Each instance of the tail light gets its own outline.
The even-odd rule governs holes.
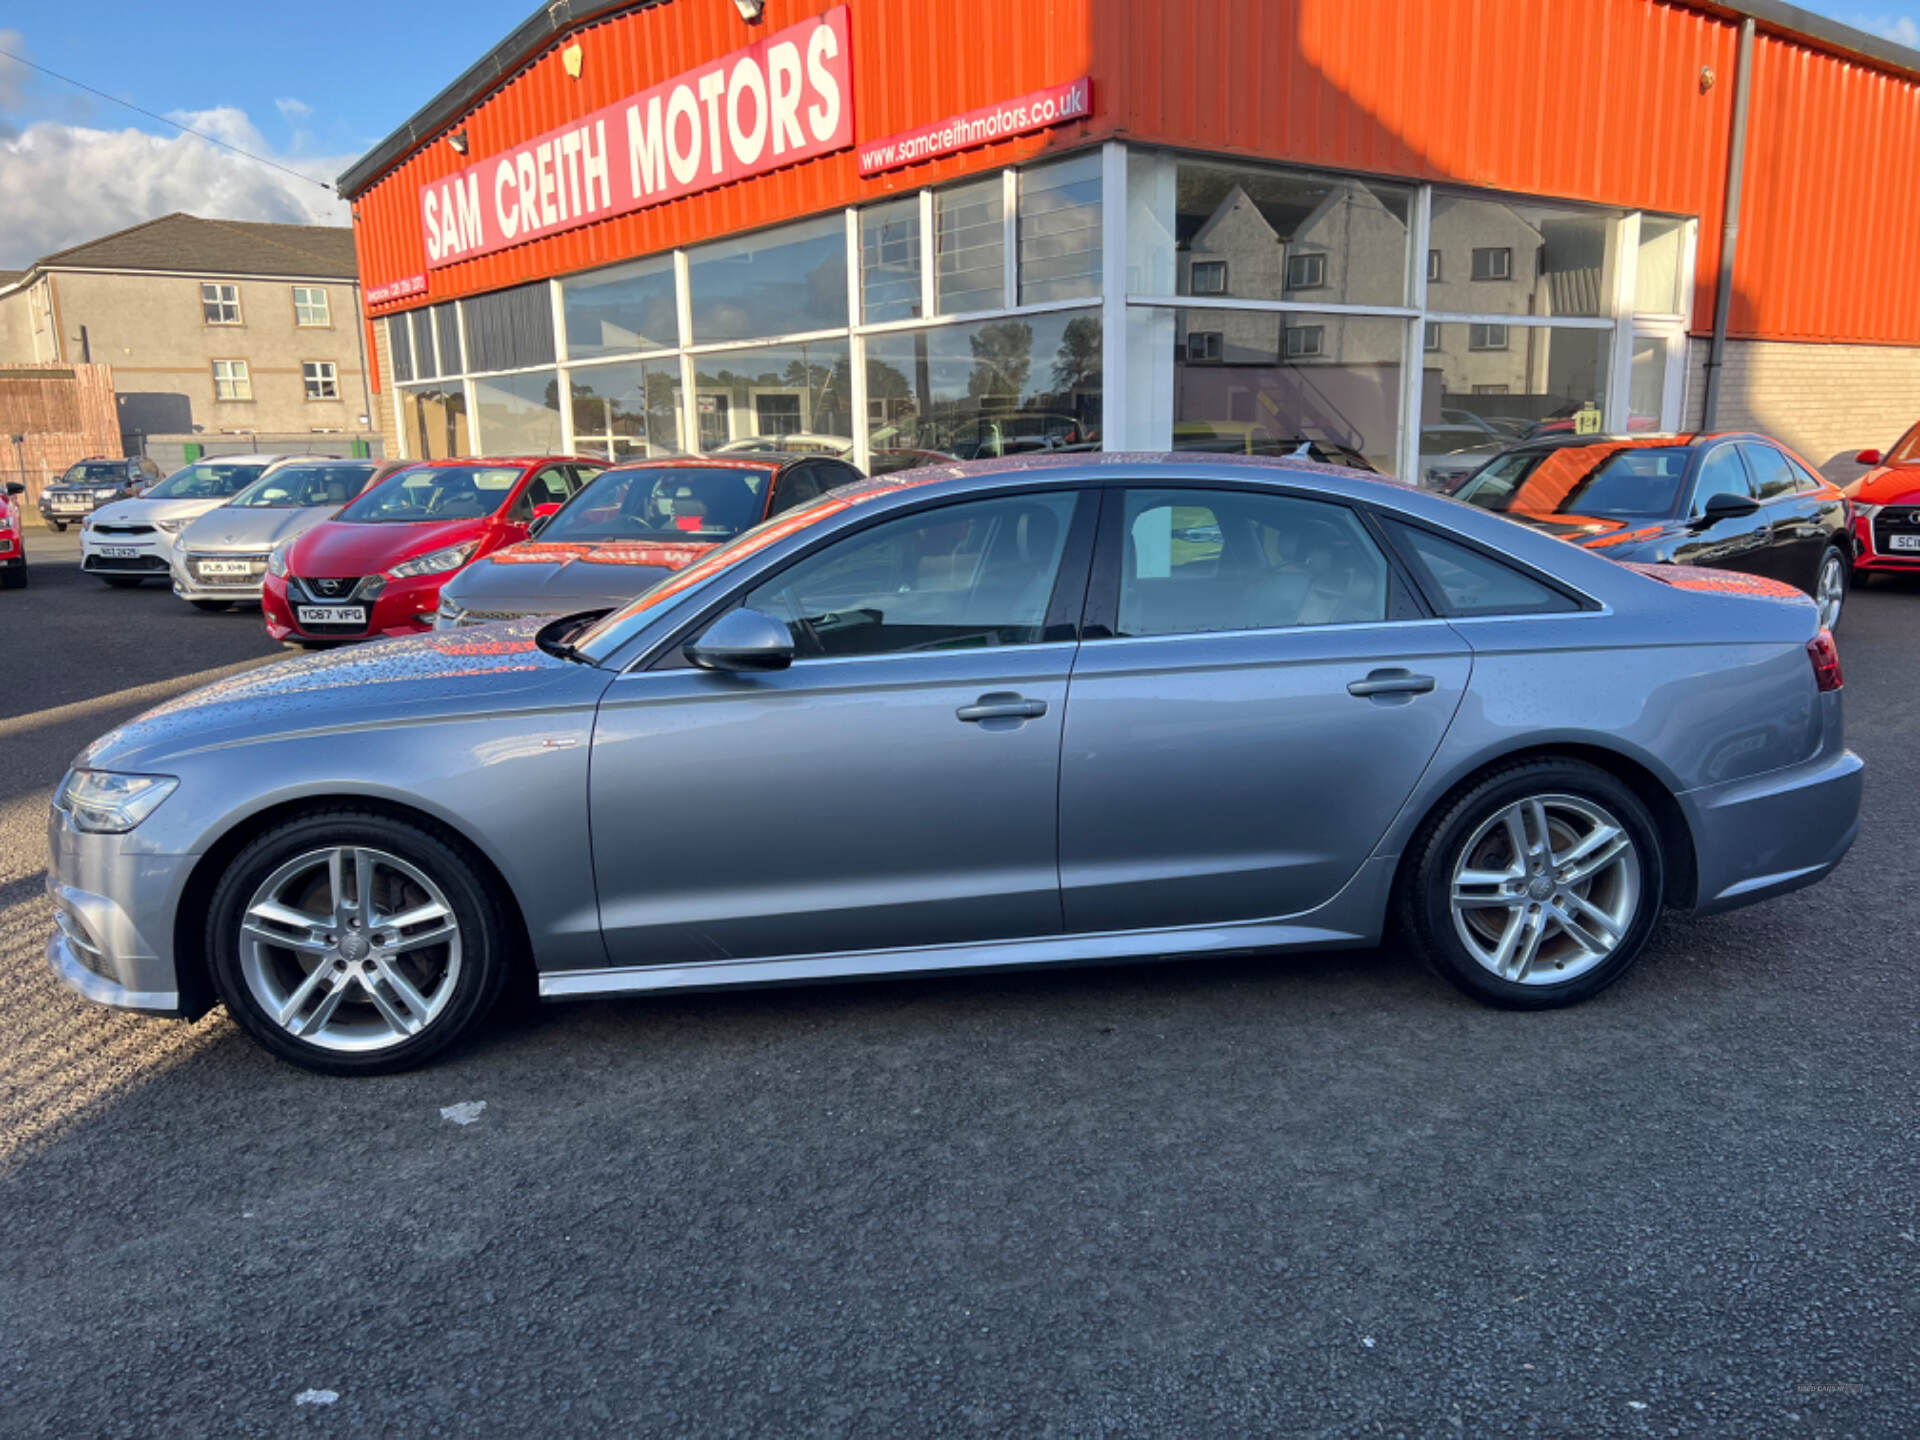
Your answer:
[[[1822,693],[1839,691],[1843,684],[1842,668],[1836,645],[1830,630],[1823,628],[1816,637],[1807,643],[1807,650],[1813,669],[1818,691]]]

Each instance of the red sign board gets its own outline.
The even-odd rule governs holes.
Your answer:
[[[413,274],[370,287],[365,292],[365,301],[371,305],[377,305],[422,293],[428,288],[425,274]]]
[[[1091,80],[1083,78],[926,125],[860,146],[859,164],[862,175],[869,175],[950,155],[971,148],[1083,118],[1091,113]]]
[[[848,10],[844,5],[760,41],[420,188],[418,200],[428,268],[437,268],[844,149],[853,143]]]

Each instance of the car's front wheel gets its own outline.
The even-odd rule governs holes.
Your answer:
[[[499,905],[461,845],[435,830],[375,813],[342,809],[310,813],[259,835],[232,861],[217,888],[209,911],[208,952],[215,984],[233,1017],[270,1051],[310,1070],[343,1075],[388,1073],[416,1066],[458,1039],[485,1015],[501,993],[508,967],[507,928]]]
[[[1524,761],[1492,772],[1451,799],[1423,828],[1416,840],[1401,896],[1401,918],[1419,949],[1443,976],[1475,998],[1508,1008],[1545,1008],[1583,1001],[1620,977],[1644,950],[1657,918],[1664,891],[1664,857],[1657,825],[1638,795],[1609,772],[1577,759]]]

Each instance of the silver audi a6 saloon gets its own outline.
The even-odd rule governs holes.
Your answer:
[[[1811,884],[1838,863],[1856,833],[1862,763],[1844,747],[1840,662],[1810,600],[1781,584],[1706,569],[1634,569],[1454,501],[1307,462],[1109,453],[930,467],[846,486],[757,526],[610,614],[475,627],[285,662],[228,679],[147,713],[89,746],[62,785],[50,818],[53,969],[85,997],[154,1014],[195,1016],[218,1002],[275,1054],[320,1071],[363,1074],[418,1064],[478,1022],[520,965],[548,998],[1026,965],[1376,944],[1390,927],[1469,995],[1527,1009],[1580,1001],[1620,977],[1645,947],[1662,905],[1715,912]]]

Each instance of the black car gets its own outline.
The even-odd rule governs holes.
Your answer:
[[[1560,435],[1521,443],[1493,458],[1456,491],[1456,499],[1495,511],[1619,561],[1723,568],[1779,580],[1811,595],[1819,605],[1823,625],[1837,625],[1846,595],[1852,558],[1850,506],[1843,493],[1780,443],[1750,432],[1626,437]]]
[[[537,523],[530,540],[499,550],[467,567],[443,585],[435,628],[446,629],[533,614],[558,615],[619,607],[672,572],[686,567],[761,521],[864,477],[857,467],[835,457],[761,450],[722,453],[708,458],[676,457],[630,462],[601,472],[552,515]]]
[[[37,505],[44,521],[58,531],[64,531],[70,523],[77,523],[100,506],[117,500],[135,497],[163,477],[157,464],[143,457],[129,458],[92,457],[73,464],[58,481],[43,489]]]

